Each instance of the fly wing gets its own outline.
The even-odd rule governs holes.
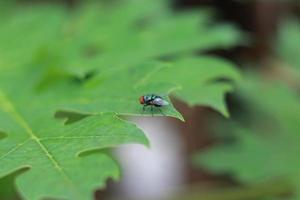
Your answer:
[[[153,100],[153,103],[156,105],[160,106],[164,106],[169,105],[169,103],[161,98],[157,98]]]

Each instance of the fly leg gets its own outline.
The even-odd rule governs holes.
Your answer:
[[[141,115],[142,114],[143,116],[146,109],[146,106],[148,105],[143,105],[142,111]]]
[[[159,107],[157,107],[160,112],[163,116],[166,116],[163,112]]]
[[[151,112],[153,118],[153,105],[151,105]]]

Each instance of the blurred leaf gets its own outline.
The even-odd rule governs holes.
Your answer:
[[[216,130],[223,139],[228,137],[227,141],[232,141],[235,143],[230,143],[210,149],[202,155],[197,156],[196,161],[200,166],[205,167],[217,173],[231,173],[239,180],[245,183],[251,184],[267,180],[279,178],[288,178],[295,186],[295,199],[300,199],[300,172],[299,174],[300,163],[298,158],[299,146],[299,127],[300,111],[299,96],[296,92],[280,83],[260,78],[253,74],[248,74],[248,80],[243,82],[236,96],[244,105],[244,109],[238,111],[233,121],[224,123]],[[290,18],[282,22],[279,31],[278,40],[275,47],[279,56],[287,63],[289,67],[297,69],[300,65],[298,53],[300,50],[300,25],[297,19]],[[281,65],[279,69],[283,78],[286,74],[291,80],[293,76],[298,77],[298,72],[287,69],[285,65]]]
[[[0,186],[1,190],[0,191],[0,195],[1,199],[10,200],[19,200],[21,199],[15,187],[15,177],[23,173],[23,172],[27,170],[26,169],[20,170],[19,170],[12,173],[5,177],[0,179]]]
[[[124,4],[85,4],[76,10],[64,28],[65,37],[52,44],[37,57],[37,62],[47,63],[51,66],[62,67],[69,73],[82,77],[91,72],[95,72],[99,79],[109,83],[100,83],[99,87],[104,88],[104,95],[100,90],[94,98],[88,98],[89,102],[94,101],[98,110],[103,111],[101,107],[109,108],[105,104],[95,103],[107,99],[112,102],[122,97],[126,109],[110,109],[110,111],[129,114],[137,112],[135,104],[133,109],[129,109],[137,97],[148,92],[155,92],[165,96],[176,88],[182,88],[182,92],[178,92],[176,96],[184,100],[191,105],[201,104],[212,107],[228,116],[222,95],[232,89],[232,83],[225,83],[213,82],[213,80],[224,78],[234,81],[238,81],[238,72],[232,69],[232,64],[216,58],[194,58],[194,50],[203,51],[218,48],[227,48],[242,42],[242,36],[233,25],[225,24],[213,24],[211,13],[205,10],[197,12],[173,14],[161,1],[137,1],[131,0]],[[147,75],[147,79],[143,84],[143,89],[137,89],[134,93],[130,91],[134,81],[142,78]],[[152,64],[152,60],[164,60],[168,62],[170,70],[159,70],[156,66],[161,64]],[[127,74],[136,71],[139,76],[132,80],[128,79]],[[192,75],[191,79],[183,85],[180,80],[185,79],[188,75]],[[113,94],[110,98],[107,93],[105,87],[110,87]],[[121,92],[113,86],[122,86],[127,89]],[[180,117],[176,112],[172,111],[169,115]],[[159,85],[156,81],[166,83],[170,86]],[[174,58],[189,56],[189,59],[176,59]],[[197,86],[199,93],[195,93],[194,82]],[[85,111],[90,113],[94,107]],[[121,84],[114,80],[123,80]],[[215,71],[215,75],[208,76]],[[116,102],[114,108],[119,107]],[[164,75],[158,75],[164,71]],[[161,77],[158,81],[156,77]]]
[[[226,145],[216,146],[215,148],[207,150],[203,155],[198,155],[196,161],[199,165],[217,173],[231,172],[238,180],[247,183],[256,183],[271,179],[282,178],[288,178],[296,187],[295,193],[300,197],[300,163],[298,157],[300,149],[300,137],[299,133],[300,113],[300,96],[282,84],[271,82],[265,82],[259,78],[248,77],[248,80],[243,83],[239,91],[238,96],[247,106],[248,113],[239,113],[238,117],[235,121],[220,128],[223,132],[232,133],[235,137],[234,144],[230,143]],[[244,116],[250,116],[252,117],[248,125],[241,124],[239,119]]]
[[[28,7],[8,7],[6,12],[0,14],[0,70],[11,70],[22,67],[31,63],[37,52],[44,48],[56,39],[61,34],[60,32],[66,16],[65,9],[61,6],[56,6],[52,5],[46,6],[38,5],[40,6]]]
[[[279,29],[279,33],[277,47],[277,51],[280,57],[287,63],[292,66],[296,68],[300,68],[300,59],[299,55],[300,49],[300,24],[298,19],[294,18],[295,19],[291,19],[283,21]]]
[[[1,187],[0,193],[1,199],[12,200],[19,200],[17,192],[15,191],[14,182],[14,178],[12,176],[8,176],[0,180],[0,189]]]
[[[278,181],[269,181],[254,185],[250,186],[225,187],[221,189],[217,189],[200,185],[197,187],[194,186],[185,190],[181,191],[172,198],[169,198],[169,200],[272,200],[277,200],[273,198],[274,194],[285,196],[284,195],[291,191],[291,184],[284,180],[280,180]],[[286,198],[282,197],[277,199],[278,200],[282,200]]]
[[[180,99],[185,102],[192,106],[199,105],[203,105],[208,106],[214,108],[222,113],[226,116],[230,115],[229,114],[226,107],[224,103],[224,93],[232,91],[233,87],[233,83],[240,80],[240,74],[234,69],[234,65],[231,63],[219,58],[206,56],[200,57],[187,57],[180,59],[175,59],[173,67],[166,68],[157,74],[153,76],[152,80],[156,80],[157,81],[162,80],[176,84],[182,89],[178,90],[175,90],[174,94],[176,98]],[[220,80],[223,79],[224,81]]]
[[[15,66],[21,66],[25,64],[34,68],[43,66],[47,68],[58,68],[58,72],[64,70],[83,78],[89,72],[117,74],[130,67],[139,67],[150,60],[167,57],[171,58],[170,63],[182,68],[186,68],[186,72],[191,71],[198,66],[186,67],[182,61],[180,67],[173,58],[179,53],[192,55],[194,50],[209,50],[215,48],[227,48],[242,42],[241,35],[231,24],[218,24],[214,25],[209,12],[205,11],[200,12],[182,13],[175,15],[160,1],[141,1],[129,0],[122,3],[103,4],[99,3],[84,4],[70,14],[64,13],[65,8],[56,6],[47,6],[31,7],[13,15],[4,15],[3,20],[4,21],[2,42],[3,51],[0,50],[2,57],[0,66],[9,71]],[[202,88],[203,93],[189,102],[189,98],[184,98],[191,105],[203,103],[222,112],[226,116],[228,115],[223,100],[223,94],[230,90],[230,84],[210,83],[210,89]],[[230,77],[233,72],[229,72],[223,76],[236,80],[236,75]],[[219,59],[219,65],[223,66],[232,64],[224,63]],[[212,66],[201,66],[205,68],[210,71]],[[174,70],[169,75],[176,77],[172,74],[179,74]],[[22,37],[13,35],[22,32]],[[211,81],[200,78],[202,82]],[[217,70],[220,66],[213,66]],[[185,90],[192,87],[188,85]],[[193,64],[201,64],[201,61]],[[175,78],[175,84],[179,86]],[[194,93],[193,89],[188,93]],[[122,18],[122,23],[118,22]],[[51,80],[55,77],[51,75]],[[164,95],[168,94],[164,90]],[[214,77],[217,79],[222,77]]]

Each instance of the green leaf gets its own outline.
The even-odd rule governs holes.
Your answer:
[[[15,187],[14,182],[15,179],[14,179],[17,173],[13,174],[11,174],[1,179],[0,180],[0,186],[1,190],[0,191],[0,195],[2,199],[11,200],[18,200],[20,199]]]
[[[276,44],[276,48],[279,55],[286,63],[296,68],[296,69],[300,68],[300,60],[298,52],[300,51],[300,24],[298,20],[296,19],[291,18],[286,20],[282,22],[280,27],[278,37],[278,41]]]
[[[44,4],[35,5],[13,3],[7,6],[5,11],[0,14],[0,177],[4,177],[20,169],[27,170],[16,176],[16,187],[22,198],[31,200],[47,198],[80,199],[92,199],[93,190],[104,187],[107,178],[119,179],[119,169],[115,161],[103,151],[98,152],[90,151],[114,147],[122,144],[137,143],[148,145],[147,140],[140,129],[120,116],[136,115],[141,117],[142,107],[138,102],[139,96],[151,93],[160,95],[170,102],[169,106],[154,110],[153,115],[159,116],[164,115],[184,119],[174,107],[169,98],[169,94],[192,105],[203,105],[213,107],[228,116],[223,97],[224,93],[231,91],[234,85],[239,79],[239,73],[230,62],[217,58],[206,56],[197,57],[195,52],[210,50],[217,48],[228,48],[241,42],[241,35],[235,27],[229,24],[215,24],[209,11],[174,13],[165,1],[126,0],[111,2],[82,2],[72,10],[60,5]],[[61,121],[53,116],[59,111],[69,118]],[[152,115],[151,110],[147,110],[143,115]]]
[[[53,118],[56,111],[54,92],[51,97],[49,96],[36,94],[34,87],[40,77],[33,72],[27,70],[23,71],[20,70],[0,75],[0,134],[0,177],[3,177],[16,171],[22,169],[28,169],[16,177],[16,183],[17,189],[22,198],[32,200],[46,198],[83,199],[92,199],[94,191],[98,188],[103,188],[108,177],[118,180],[120,175],[119,168],[116,162],[108,155],[104,152],[95,152],[88,154],[82,153],[93,150],[101,150],[117,146],[122,144],[137,143],[148,145],[148,142],[141,130],[129,122],[122,120],[113,113],[104,113],[96,115],[85,116],[84,118],[71,124],[65,125],[65,120],[60,120]],[[13,82],[18,79],[17,83]]]
[[[181,115],[175,109],[172,105],[158,109],[154,109],[154,114],[149,111],[142,113],[142,107],[138,103],[138,97],[145,94],[155,93],[161,95],[169,101],[168,95],[169,93],[193,106],[199,104],[215,108],[220,111],[226,116],[228,116],[227,110],[224,104],[223,96],[224,92],[228,92],[232,90],[233,85],[229,82],[218,82],[215,79],[221,78],[238,81],[240,77],[238,72],[234,69],[232,64],[224,61],[224,60],[211,57],[188,57],[180,59],[176,59],[173,64],[169,63],[153,62],[123,70],[113,74],[105,75],[100,74],[86,83],[85,86],[76,90],[73,97],[60,105],[60,109],[64,110],[89,114],[95,114],[105,112],[113,112],[122,115],[160,115],[162,114],[183,119]],[[61,93],[67,90],[63,87]],[[59,91],[56,87],[54,91]]]
[[[0,129],[8,136],[0,141],[0,163],[1,161],[0,177],[21,168],[29,168],[26,172],[16,178],[16,184],[21,195],[26,199],[38,199],[48,197],[75,199],[92,199],[92,193],[96,188],[104,186],[107,177],[111,177],[114,179],[119,179],[119,169],[115,162],[108,155],[101,153],[84,156],[80,156],[81,153],[90,150],[108,148],[127,143],[132,142],[147,144],[147,141],[141,131],[131,124],[120,119],[113,114],[105,114],[87,117],[77,122],[67,126],[62,123],[52,118],[43,111],[39,113],[40,108],[36,108],[35,116],[31,116],[33,107],[24,108],[17,105],[1,90],[0,93],[0,121],[3,122]],[[102,170],[94,170],[99,166]]]
[[[220,128],[219,132],[225,132],[234,136],[235,142],[227,145],[221,145],[209,150],[202,155],[198,155],[196,161],[199,165],[217,173],[228,172],[233,174],[237,179],[247,183],[255,183],[278,178],[282,178],[290,180],[295,186],[295,192],[299,200],[300,193],[300,172],[299,174],[300,163],[298,158],[300,149],[299,121],[300,117],[300,96],[282,84],[271,82],[263,82],[262,79],[252,78],[247,80],[240,89],[238,94],[240,99],[242,99],[247,106],[246,113],[239,114],[235,121]],[[244,118],[247,124],[242,123]]]
[[[178,59],[174,61],[174,65],[167,68],[157,74],[153,78],[153,80],[162,80],[177,83],[181,90],[175,90],[174,93],[175,97],[187,103],[191,106],[200,105],[211,107],[221,112],[224,116],[228,116],[229,114],[226,107],[224,103],[224,93],[232,91],[234,85],[233,83],[240,81],[240,76],[239,72],[235,69],[233,64],[229,62],[219,58],[206,56],[200,57],[187,57]],[[222,78],[225,81],[221,81]]]
[[[48,55],[56,55],[58,51],[64,52],[58,65],[62,66],[73,73],[81,76],[88,71],[98,70],[109,67],[127,67],[132,65],[141,63],[150,59],[154,59],[186,53],[191,53],[196,50],[201,51],[210,50],[216,48],[228,48],[243,42],[241,33],[231,24],[214,24],[210,12],[204,11],[180,13],[175,14],[167,7],[162,5],[161,1],[153,0],[155,1],[140,0],[142,1],[127,1],[113,6],[109,5],[95,4],[86,4],[76,10],[75,15],[66,25],[64,41],[58,40],[58,42],[48,46]],[[142,9],[135,9],[140,6]],[[120,19],[123,19],[120,25]]]
[[[190,63],[185,63],[173,58],[184,54],[194,60],[193,50],[203,51],[215,48],[227,48],[242,42],[241,35],[234,26],[227,24],[212,25],[212,18],[209,11],[174,14],[161,1],[128,1],[127,3],[110,5],[94,3],[86,4],[78,8],[64,27],[64,35],[37,52],[34,65],[45,65],[50,68],[57,67],[61,71],[62,66],[67,73],[75,74],[81,78],[88,73],[95,72],[102,77],[95,79],[110,79],[108,86],[114,94],[111,98],[107,93],[97,92],[97,96],[93,95],[84,102],[98,101],[102,99],[113,102],[121,96],[122,101],[127,104],[127,108],[123,105],[124,109],[119,108],[117,103],[109,111],[119,113],[134,114],[138,113],[136,107],[130,109],[132,103],[141,95],[155,92],[166,97],[175,88],[182,88],[181,77],[178,77],[183,69],[194,76],[193,80],[197,82],[199,93],[195,93],[193,82],[184,85],[181,98],[191,105],[202,104],[213,108],[228,116],[223,97],[224,93],[231,91],[232,83],[205,83],[214,79],[226,78],[237,82],[237,72],[232,69],[233,65],[220,59],[213,60],[207,64],[207,59],[203,56],[204,61],[185,61]],[[139,68],[151,68],[140,71],[140,80],[149,73],[154,77],[161,77],[160,82],[164,83],[160,86],[156,83],[152,86],[155,81],[150,79],[144,84],[143,89],[138,89],[133,93],[130,88],[134,82],[128,79],[127,75],[119,75],[129,69]],[[172,77],[165,81],[165,76],[160,76],[155,63],[152,67],[153,60],[159,60],[166,57],[170,65],[174,66],[172,70],[168,72],[167,77]],[[217,70],[224,71],[223,75],[216,74],[215,77],[209,77],[206,81],[205,76],[197,78],[194,72],[198,71],[202,74],[209,73]],[[115,89],[116,80],[123,79],[123,85],[128,91]],[[182,118],[170,105],[166,115]],[[95,111],[93,107],[83,111],[75,102],[76,106],[67,105],[68,109],[78,109],[85,112]],[[95,103],[98,112],[102,112],[106,104],[100,103]],[[135,9],[139,4],[143,9]],[[120,26],[119,19],[124,20]],[[53,79],[53,75],[46,75]],[[103,84],[99,87],[105,88]]]
[[[55,6],[51,5],[45,6],[26,7],[7,7],[6,12],[1,12],[0,15],[0,68],[8,70],[12,70],[14,68],[21,68],[25,65],[31,63],[37,52],[54,42],[58,35],[62,34],[60,32],[66,16],[65,9],[60,6]],[[42,20],[46,18],[46,22]]]

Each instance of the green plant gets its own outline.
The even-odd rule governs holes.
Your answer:
[[[116,162],[104,151],[91,152],[91,150],[109,148],[128,143],[137,143],[148,145],[147,139],[139,129],[129,121],[120,118],[120,116],[141,115],[141,107],[138,103],[138,97],[147,93],[163,94],[169,102],[169,94],[192,105],[202,105],[209,106],[229,116],[223,98],[224,93],[232,91],[233,83],[239,79],[239,74],[232,64],[222,59],[209,56],[196,56],[195,51],[203,51],[218,48],[228,48],[241,42],[240,33],[230,24],[213,24],[211,13],[207,11],[191,12],[174,14],[165,1],[153,1],[129,0],[120,2],[82,3],[72,10],[59,4],[42,4],[32,5],[12,3],[8,4],[0,15],[0,166],[0,178],[21,169],[27,169],[16,176],[16,187],[22,198],[34,200],[44,198],[92,199],[92,194],[95,189],[104,187],[107,178],[119,179],[119,169]],[[182,119],[182,115],[171,105],[162,110],[166,115]],[[219,78],[225,78],[233,82],[218,82]],[[54,118],[55,113],[64,119]]]
[[[290,84],[293,77],[298,77],[297,71],[300,64],[297,54],[299,47],[300,32],[299,25],[295,20],[288,20],[280,27],[278,43],[275,48],[285,64],[279,66],[278,68],[284,72],[289,72],[293,71],[293,73],[285,73],[290,79],[279,80],[281,77],[276,77],[277,81],[260,77],[254,73],[247,73],[245,81],[241,82],[238,91],[235,96],[244,106],[244,109],[239,111],[235,118],[231,122],[221,123],[222,130],[218,128],[217,133],[222,133],[220,137],[230,138],[233,143],[219,145],[205,152],[196,156],[196,163],[216,173],[230,173],[243,184],[251,185],[266,181],[271,183],[275,181],[284,182],[288,180],[293,186],[286,190],[286,193],[294,193],[294,199],[300,199],[300,172],[299,174],[300,163],[298,158],[300,142],[299,128],[300,110],[300,101],[299,94],[296,89],[299,87],[299,79],[295,79],[294,84]],[[273,196],[278,195],[275,190]],[[268,68],[269,72],[273,68]]]
[[[299,115],[300,111],[299,102],[299,96],[282,84],[272,82],[263,84],[261,79],[256,79],[250,78],[239,90],[239,98],[247,105],[247,109],[242,111],[232,123],[222,124],[223,132],[228,135],[222,134],[222,137],[234,139],[234,143],[225,144],[207,151],[203,155],[199,154],[196,159],[200,166],[204,167],[216,173],[230,173],[244,184],[256,184],[264,181],[268,181],[286,179],[295,185],[296,192],[299,191],[299,162],[298,158],[299,146]]]
[[[300,59],[297,52],[299,52],[300,50],[300,43],[299,39],[300,29],[300,25],[299,21],[295,17],[294,19],[290,19],[283,21],[280,27],[279,32],[278,40],[276,48],[278,55],[282,60],[291,66],[297,69],[300,67]]]

